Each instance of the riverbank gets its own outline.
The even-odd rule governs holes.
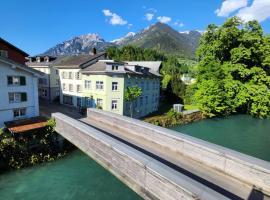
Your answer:
[[[74,146],[59,135],[54,131],[54,127],[55,123],[53,120],[48,120],[47,125],[43,128],[38,129],[25,132],[21,133],[12,133],[5,129],[0,132],[0,167],[1,171],[9,170],[14,169],[19,169],[31,166],[34,166],[41,163],[48,162],[64,157],[68,152],[75,148]]]
[[[190,109],[180,113],[176,112],[172,109],[169,110],[169,111],[161,113],[159,112],[151,114],[151,115],[144,118],[143,117],[143,121],[156,125],[168,128],[169,127],[186,124],[193,122],[199,121],[205,119],[205,118],[202,112],[194,106],[190,106],[186,108],[190,108]]]

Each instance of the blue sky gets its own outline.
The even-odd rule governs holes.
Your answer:
[[[58,43],[71,38],[75,36],[90,33],[97,33],[106,40],[109,41],[121,37],[129,32],[136,32],[158,21],[161,21],[170,25],[178,31],[195,30],[204,30],[209,23],[222,24],[226,18],[234,15],[238,15],[245,20],[252,19],[256,19],[260,21],[266,33],[270,33],[270,0],[166,0],[69,0],[10,0],[1,2],[1,14],[2,17],[0,29],[0,36],[32,55],[41,53]]]

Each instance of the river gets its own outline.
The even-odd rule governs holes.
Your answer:
[[[34,167],[6,173],[0,174],[0,200],[63,200],[132,200],[141,199],[138,195],[126,186],[94,161],[80,151],[77,150],[64,158],[59,160]],[[262,120],[253,118],[246,115],[238,115],[220,119],[209,119],[185,125],[172,128],[177,131],[208,141],[266,160],[270,162],[270,119]]]
[[[0,200],[137,200],[141,199],[138,195],[126,186],[111,174],[86,155],[77,150],[64,158],[50,163],[7,173],[0,174]]]
[[[259,119],[246,115],[236,115],[225,118],[208,119],[192,123],[186,125],[173,127],[172,129],[182,133],[202,139],[234,150],[268,161],[270,161],[270,119]]]

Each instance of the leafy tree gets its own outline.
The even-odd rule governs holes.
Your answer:
[[[235,17],[234,17],[227,20],[223,25],[219,27],[215,25],[209,25],[206,32],[201,38],[199,47],[197,51],[197,55],[199,60],[196,90],[194,97],[195,100],[205,114],[209,116],[226,115],[237,112],[244,112],[259,117],[265,117],[270,114],[270,40],[268,36],[264,36],[263,31],[260,25],[257,21],[251,21],[246,23]]]
[[[133,87],[127,87],[125,91],[124,96],[125,101],[126,101],[130,103],[130,116],[132,119],[133,115],[133,104],[136,99],[142,95],[142,89],[140,87],[136,86],[131,86]]]

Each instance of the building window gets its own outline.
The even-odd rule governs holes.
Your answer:
[[[45,78],[39,78],[39,84],[42,85],[47,85],[47,79]]]
[[[117,91],[118,89],[118,82],[112,82],[112,91]]]
[[[26,115],[26,108],[17,108],[19,109],[14,109],[13,112],[13,116],[14,118],[21,117]]]
[[[42,89],[42,95],[43,97],[47,97],[47,89]]]
[[[96,81],[96,90],[103,90],[103,81]]]
[[[5,57],[7,58],[8,56],[8,51],[6,50],[0,50],[0,56]]]
[[[148,96],[145,96],[145,104],[148,105]]]
[[[69,79],[73,79],[73,72],[69,72]]]
[[[81,80],[81,74],[78,72],[75,73],[76,80]]]
[[[112,110],[117,110],[117,100],[112,100],[112,105],[111,106]]]
[[[71,84],[69,84],[69,91],[72,92],[73,92],[73,85]]]
[[[143,97],[140,97],[140,106],[143,106]]]
[[[67,79],[67,72],[62,72],[61,75],[62,73],[62,77],[63,79]]]
[[[27,93],[9,93],[9,102],[12,103],[16,103],[23,102],[27,101]]]
[[[58,75],[59,75],[59,70],[57,69],[55,69],[55,74]]]
[[[97,108],[98,108],[102,109],[103,107],[103,99],[99,99],[98,97],[97,102]]]
[[[77,97],[77,107],[81,107],[81,98],[79,97]]]
[[[64,82],[63,84],[62,88],[63,86],[63,91],[66,91],[66,84]]]
[[[117,71],[118,70],[118,66],[116,65],[112,65],[112,71]]]
[[[144,82],[142,80],[141,85],[141,89],[144,90]]]
[[[63,102],[64,104],[73,105],[73,97],[71,96],[63,95]]]
[[[87,80],[85,80],[85,89],[89,89],[90,91],[91,87],[91,81]]]
[[[21,85],[26,85],[26,77],[22,76],[8,76],[7,79],[7,84],[10,85],[19,85],[23,86]]]
[[[77,91],[78,93],[82,92],[82,86],[81,85],[77,85]]]

